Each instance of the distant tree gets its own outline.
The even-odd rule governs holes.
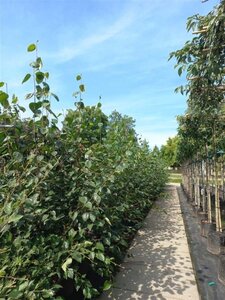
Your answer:
[[[179,163],[177,159],[177,151],[178,143],[179,139],[178,136],[174,136],[176,137],[170,138],[168,139],[165,145],[162,146],[160,150],[162,159],[164,160],[169,167],[179,167]]]
[[[158,146],[155,145],[152,151],[153,155],[157,157],[161,157],[161,152]]]

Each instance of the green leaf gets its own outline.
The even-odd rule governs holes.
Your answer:
[[[29,74],[26,74],[22,82],[22,84],[29,80],[31,76],[31,74],[27,73]]]
[[[86,299],[92,299],[92,296],[91,291],[89,287],[85,287],[83,290],[83,294]]]
[[[106,216],[105,218],[106,222],[110,225],[112,225],[110,221]]]
[[[7,109],[9,106],[8,98],[9,96],[8,94],[2,91],[0,91],[0,103],[3,107],[3,108]]]
[[[78,212],[76,210],[74,213],[72,212],[69,213],[70,218],[74,221],[77,217],[78,216]]]
[[[25,97],[25,99],[29,99],[33,97],[34,95],[34,93],[28,93]]]
[[[104,262],[105,261],[105,257],[101,252],[97,252],[99,253],[96,253],[96,258],[99,259],[99,260]]]
[[[89,218],[90,214],[89,216],[89,213],[84,213],[82,216],[83,221],[86,222]]]
[[[93,251],[89,253],[89,258],[92,260],[94,260],[95,256],[95,251],[94,253]]]
[[[43,89],[45,93],[47,93],[51,90],[50,89],[49,85],[45,82],[43,82],[44,89],[43,87]]]
[[[72,268],[68,268],[67,273],[68,278],[69,278],[73,279],[74,275],[74,270]]]
[[[16,223],[24,216],[20,215],[11,215],[8,220],[8,223]]]
[[[110,239],[106,238],[105,237],[104,242],[105,244],[109,246],[111,245],[111,243]]]
[[[20,152],[16,151],[13,153],[13,158],[15,159],[17,163],[19,162],[20,164],[23,160],[23,156]]]
[[[79,196],[79,202],[83,204],[85,204],[88,200],[89,199],[85,196],[81,196],[80,198]]]
[[[120,244],[126,247],[128,247],[128,243],[123,239],[121,241],[120,239]]]
[[[39,69],[39,63],[38,65],[37,61],[33,61],[35,62],[30,63],[30,66],[35,69]]]
[[[77,75],[76,78],[77,81],[81,80],[81,75]]]
[[[128,150],[126,152],[126,156],[131,156],[132,154],[132,152]]]
[[[103,252],[104,252],[104,247],[102,243],[98,242],[97,242],[95,246],[95,248]]]
[[[61,265],[63,266],[61,266],[63,271],[66,272],[66,271],[68,267],[72,262],[72,258],[68,257],[70,258],[66,258],[68,259]]]
[[[34,51],[36,49],[36,45],[35,44],[31,44],[27,47],[27,51],[30,52]]]
[[[90,210],[92,209],[92,204],[89,200],[87,203],[85,203],[84,207]]]
[[[46,100],[45,99],[42,103],[42,106],[45,108],[50,107],[50,101]]]
[[[81,101],[77,102],[76,101],[76,105],[78,109],[84,109],[85,106],[83,102]]]
[[[94,214],[90,213],[90,219],[93,223],[94,221],[95,223],[96,217]]]
[[[92,164],[93,163],[89,160],[88,159],[85,163],[85,165],[87,168],[91,168]]]
[[[38,68],[42,68],[43,64],[41,57],[39,57],[36,59],[37,67]],[[44,75],[45,75],[45,74],[44,73]]]
[[[93,228],[94,224],[88,224],[87,227],[90,232]]]
[[[0,87],[3,87],[5,83],[4,82],[0,82]]]
[[[0,277],[1,277],[5,276],[6,272],[4,270],[0,270]]]
[[[30,282],[27,281],[23,282],[23,283],[19,285],[19,291],[22,291],[27,288],[27,287],[29,283]]]
[[[23,293],[18,290],[14,289],[13,289],[8,296],[8,299],[21,299],[23,295]]]
[[[103,287],[103,291],[109,290],[112,286],[112,283],[109,281],[105,281]]]
[[[81,84],[79,87],[80,91],[83,92],[85,91],[85,87],[84,84]]]
[[[12,103],[15,104],[18,102],[18,97],[16,97],[13,93],[12,99]]]
[[[181,66],[178,70],[178,75],[181,76],[182,72],[182,68]]]
[[[76,231],[72,228],[71,228],[68,233],[69,237],[75,238],[73,237],[76,235]]]
[[[93,245],[93,242],[86,240],[84,243],[85,248],[86,247],[89,247]]]
[[[42,291],[42,297],[48,299],[52,299],[54,295],[55,294],[53,290],[47,289],[49,290],[45,289],[43,290]]]
[[[36,113],[38,109],[40,109],[42,106],[42,102],[40,101],[38,102],[31,102],[29,105],[29,107],[33,113]]]
[[[39,71],[35,73],[36,81],[38,84],[42,83],[42,82],[44,79],[44,73],[40,71]]]
[[[57,95],[53,93],[50,94],[53,96],[58,102],[59,100],[59,99]]]
[[[75,251],[74,251],[71,255],[73,259],[74,259],[78,262],[81,263],[82,261],[82,256],[79,252]]]

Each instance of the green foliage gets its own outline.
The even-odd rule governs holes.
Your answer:
[[[180,172],[179,174],[179,171],[170,170],[169,173],[169,182],[172,183],[182,183],[182,176]]]
[[[31,74],[27,73],[29,74],[26,74],[22,82],[23,83],[24,83],[30,79],[31,78]]]
[[[87,106],[81,101],[77,102],[75,110],[69,110],[63,122],[62,131],[57,128],[57,117],[51,109],[51,96],[59,100],[51,91],[47,81],[49,73],[41,71],[44,64],[39,56],[31,65],[33,72],[33,77],[36,82],[34,90],[26,95],[33,118],[23,120],[20,115],[25,109],[18,104],[18,100],[14,95],[10,101],[10,96],[1,90],[0,104],[4,107],[0,115],[0,124],[13,126],[0,129],[0,277],[0,299],[61,299],[63,282],[71,280],[77,291],[81,291],[85,299],[93,299],[99,291],[108,289],[117,264],[123,256],[133,234],[140,225],[152,203],[163,189],[167,177],[162,162],[150,152],[146,143],[139,143],[136,135],[132,118],[114,112],[108,117],[102,112],[100,103],[93,107]],[[31,44],[28,48],[29,52],[37,50],[37,45]],[[29,72],[22,81],[27,82],[31,76]],[[94,278],[98,278],[101,284],[97,287]],[[79,94],[84,91],[84,87],[79,86]],[[80,74],[76,80],[81,80]]]
[[[178,136],[174,136],[176,137],[170,138],[167,140],[166,144],[161,147],[160,152],[161,156],[166,163],[169,167],[178,167],[179,165],[177,150],[178,145],[179,141],[179,137]]]
[[[32,51],[36,50],[36,45],[34,44],[30,44],[27,48],[28,53],[29,52],[33,52]]]
[[[224,149],[225,116],[223,108],[224,104],[224,92],[225,88],[224,75],[224,69],[225,57],[224,53],[225,35],[224,27],[225,19],[225,13],[224,8],[225,2],[224,0],[205,16],[195,15],[187,20],[187,30],[194,30],[195,37],[191,40],[186,42],[183,48],[170,54],[170,60],[173,56],[176,60],[175,66],[180,76],[185,70],[187,78],[187,84],[175,89],[188,96],[187,102],[188,106],[185,115],[178,117],[179,126],[178,131],[179,140],[178,147],[178,158],[181,163],[194,158],[197,154],[203,156],[207,155],[208,151],[215,153],[218,149]]]

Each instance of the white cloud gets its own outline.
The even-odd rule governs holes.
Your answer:
[[[77,40],[69,43],[69,45],[60,49],[56,53],[48,54],[48,56],[55,59],[61,63],[66,62],[80,55],[84,54],[89,50],[96,46],[101,44],[106,41],[111,39],[118,35],[128,27],[132,24],[135,19],[135,14],[131,11],[129,11],[123,15],[111,25],[103,29],[98,29],[98,33],[91,34],[85,38],[81,40]]]

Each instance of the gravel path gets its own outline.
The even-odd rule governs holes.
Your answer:
[[[136,235],[118,274],[115,279],[114,286],[111,290],[101,296],[99,300],[113,299],[120,300],[136,299],[141,300],[186,300],[190,299],[195,300],[200,300],[193,269],[183,220],[176,185],[168,185],[166,191],[166,196],[156,202],[156,207],[151,210],[144,222],[142,229]]]

